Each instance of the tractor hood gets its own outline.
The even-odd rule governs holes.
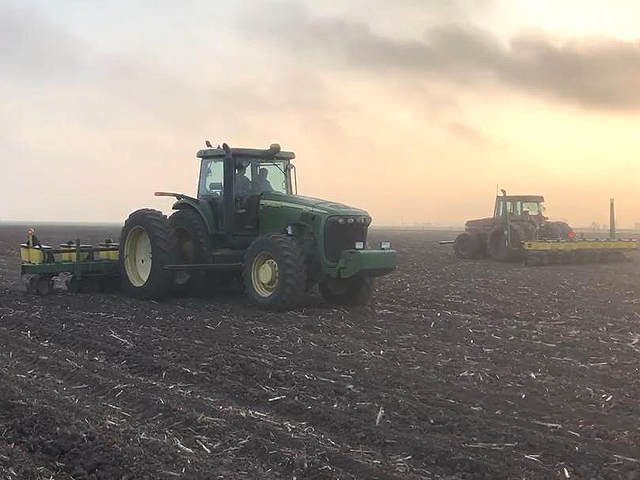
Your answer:
[[[466,229],[479,229],[491,227],[496,224],[496,220],[492,217],[485,218],[477,219],[467,221],[465,225]]]
[[[295,195],[288,195],[271,192],[264,192],[261,197],[261,203],[275,205],[303,210],[322,215],[369,215],[366,211],[335,202],[310,197]]]

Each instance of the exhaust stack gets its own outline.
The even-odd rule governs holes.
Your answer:
[[[612,197],[610,200],[610,234],[609,232],[610,239],[615,239],[616,237],[615,215],[614,200]]]

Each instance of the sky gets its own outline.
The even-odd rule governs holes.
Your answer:
[[[207,140],[239,147],[267,148],[273,142],[295,152],[300,193],[368,209],[377,225],[419,224],[460,225],[467,219],[491,215],[497,186],[513,194],[544,194],[549,217],[580,226],[608,222],[609,197],[615,197],[619,226],[633,227],[640,219],[640,2],[626,1],[388,0],[279,0],[90,1],[0,0],[0,221],[121,222],[136,208],[151,207],[170,213],[171,199],[152,196],[157,190],[196,194],[198,164],[195,154]]]

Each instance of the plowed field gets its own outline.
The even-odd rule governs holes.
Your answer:
[[[399,253],[399,270],[378,280],[374,301],[367,308],[350,310],[329,306],[313,291],[299,310],[286,313],[263,312],[249,305],[241,293],[220,290],[207,299],[174,298],[161,302],[138,301],[119,294],[71,294],[62,289],[44,298],[21,293],[17,245],[23,240],[25,226],[0,226],[0,479],[61,479],[368,478],[394,479],[559,478],[640,478],[640,271],[637,263],[535,267],[454,259],[451,247],[436,242],[453,234],[444,232],[373,230],[374,239],[390,239]],[[118,235],[118,227],[38,227],[40,239],[53,245],[80,236],[86,244]]]

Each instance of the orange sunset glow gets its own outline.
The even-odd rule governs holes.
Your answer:
[[[579,2],[440,1],[426,0],[324,2],[267,0],[263,1],[107,2],[89,6],[83,2],[0,1],[0,190],[0,220],[121,222],[129,212],[144,205],[170,211],[171,199],[153,197],[155,189],[195,194],[198,165],[195,154],[207,138],[213,142],[264,149],[273,141],[296,153],[300,193],[368,209],[377,225],[422,224],[459,226],[467,219],[491,214],[497,185],[511,193],[542,194],[546,199],[548,216],[580,226],[607,222],[609,197],[616,198],[618,224],[631,229],[640,219],[640,4],[628,1]]]

